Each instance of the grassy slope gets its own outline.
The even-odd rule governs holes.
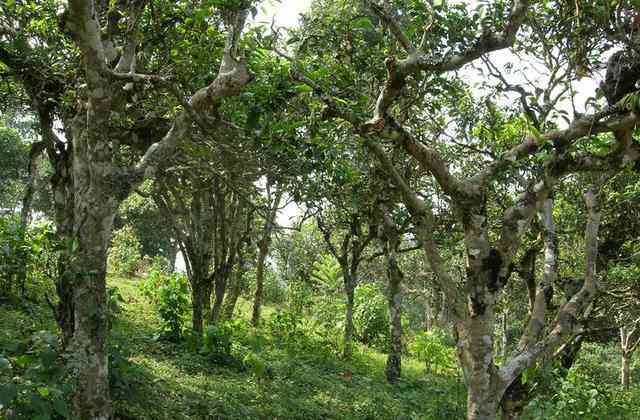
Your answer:
[[[217,365],[190,348],[188,344],[174,344],[153,340],[159,324],[153,308],[137,291],[135,279],[111,279],[111,285],[118,287],[125,300],[124,311],[114,324],[113,342],[122,349],[131,363],[126,376],[128,385],[121,387],[114,397],[117,410],[122,417],[157,419],[216,419],[423,419],[462,418],[465,391],[457,378],[425,376],[423,365],[412,359],[403,360],[403,381],[394,387],[384,381],[384,355],[361,347],[351,363],[347,363],[336,358],[324,358],[317,355],[297,353],[270,344],[254,350],[256,355],[267,363],[271,374],[266,377],[258,377],[234,368]],[[243,316],[248,313],[246,307],[240,311]]]

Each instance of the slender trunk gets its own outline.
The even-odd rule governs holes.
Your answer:
[[[204,315],[203,310],[203,291],[201,287],[194,284],[192,287],[192,327],[194,332],[198,335],[202,335],[203,331],[203,319]]]
[[[401,375],[402,332],[401,314],[402,312],[402,292],[401,287],[403,275],[399,268],[394,255],[388,257],[388,268],[389,290],[388,302],[390,326],[390,332],[391,344],[385,371],[388,383],[396,383],[399,379]]]
[[[245,276],[247,269],[247,263],[245,259],[245,250],[246,244],[251,242],[245,239],[241,240],[238,246],[237,267],[233,273],[234,275],[233,283],[225,301],[224,314],[223,314],[226,319],[232,319],[237,302],[246,285],[245,282]],[[244,235],[249,235],[250,230],[248,228]],[[252,219],[249,216],[249,221]]]
[[[30,224],[31,220],[31,210],[35,185],[35,174],[32,174],[30,168],[30,177],[28,182],[26,188],[22,201],[21,214],[21,225],[26,228]]]
[[[178,256],[179,247],[177,243],[178,242],[172,241],[170,247],[168,257],[169,265],[169,269],[171,273],[175,272],[176,268],[177,254]]]
[[[235,309],[238,300],[242,290],[242,283],[241,285],[242,278],[242,274],[237,274],[237,277],[227,295],[223,311],[223,315],[225,319],[232,319]]]
[[[345,318],[344,344],[343,357],[347,359],[351,357],[353,352],[353,337],[354,331],[353,318],[354,302],[355,280],[354,282],[347,273],[344,277],[346,299]]]
[[[255,327],[260,323],[260,318],[264,284],[264,274],[265,262],[269,249],[269,239],[263,237],[259,244],[259,253],[257,262],[256,277],[256,288],[255,292],[252,316],[251,322]]]
[[[210,312],[209,321],[212,324],[216,323],[219,320],[225,295],[226,294],[228,271],[224,267],[214,274],[214,302],[212,308]]]
[[[211,292],[211,288],[207,284],[208,280],[206,276],[201,274],[196,276],[191,280],[192,300],[192,327],[194,332],[198,335],[202,335],[204,328],[204,320],[208,312]]]
[[[621,385],[625,391],[629,390],[630,386],[630,363],[631,355],[629,352],[623,351],[621,361]]]
[[[56,282],[56,291],[59,300],[57,305],[54,309],[55,318],[62,333],[62,347],[66,349],[71,342],[75,328],[75,309],[73,294],[73,283],[72,279],[65,275],[60,274]],[[58,273],[65,273],[68,262],[67,259],[61,256],[58,262]]]
[[[435,316],[435,311],[433,303],[430,299],[430,295],[426,295],[424,301],[424,330],[429,331],[433,328],[434,324]]]
[[[71,168],[72,152],[67,152],[50,160],[55,169],[50,181],[54,201],[56,230],[57,241],[68,244],[73,243],[74,207],[73,180]],[[71,342],[75,326],[75,313],[73,293],[73,278],[66,274],[69,267],[70,258],[68,245],[61,253],[58,259],[55,285],[58,298],[58,303],[54,310],[55,318],[62,332],[62,344],[65,349]]]
[[[508,333],[507,329],[508,324],[507,320],[508,316],[508,310],[509,309],[505,308],[502,314],[502,333],[501,352],[502,360],[506,362],[508,355]]]

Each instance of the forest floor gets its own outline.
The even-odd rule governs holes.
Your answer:
[[[466,392],[458,377],[454,375],[426,375],[424,364],[409,358],[403,360],[403,379],[394,386],[387,384],[384,375],[385,355],[358,345],[352,361],[346,362],[338,357],[312,351],[304,351],[270,342],[252,348],[256,358],[266,365],[267,374],[257,375],[237,367],[215,363],[187,342],[175,343],[158,340],[159,319],[152,305],[139,294],[135,279],[112,279],[109,284],[118,288],[124,300],[123,309],[113,324],[112,342],[126,363],[114,360],[112,364],[118,370],[122,364],[124,372],[113,376],[123,378],[122,384],[116,385],[114,395],[115,407],[121,418],[170,419],[452,419],[463,417]],[[248,317],[248,304],[242,301],[237,316]],[[267,307],[265,317],[274,309]]]
[[[464,419],[466,391],[457,372],[427,373],[424,364],[407,357],[403,358],[403,377],[397,385],[388,385],[384,376],[385,355],[359,344],[351,361],[343,360],[332,351],[300,346],[272,339],[273,330],[247,328],[244,333],[255,337],[243,341],[244,350],[261,369],[248,369],[246,363],[220,363],[200,351],[200,344],[189,338],[176,343],[158,339],[160,323],[156,308],[138,290],[139,279],[110,278],[109,285],[117,288],[122,298],[120,310],[112,321],[111,358],[112,397],[117,419],[394,419]],[[631,392],[621,392],[617,380],[619,356],[616,346],[588,344],[566,380],[553,383],[551,391],[525,414],[525,419],[640,419],[640,369],[635,369]],[[56,331],[51,309],[40,299],[0,304],[0,355],[19,355],[18,347],[39,330]],[[240,301],[237,316],[247,320],[250,308],[246,301]],[[269,319],[276,309],[266,306],[264,318]]]

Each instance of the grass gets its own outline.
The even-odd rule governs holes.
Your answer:
[[[302,347],[274,339],[267,328],[247,330],[243,349],[267,367],[262,374],[237,363],[220,364],[199,352],[199,344],[191,338],[176,344],[156,339],[160,324],[156,309],[138,290],[138,279],[109,278],[110,287],[117,287],[124,300],[121,311],[113,320],[111,338],[111,360],[112,396],[117,419],[444,419],[462,419],[465,411],[465,388],[457,374],[451,370],[440,375],[427,374],[423,364],[409,357],[403,358],[403,379],[394,386],[387,384],[384,377],[386,355],[364,346],[357,346],[354,356],[349,362],[337,357],[338,350],[329,352],[307,346]],[[548,382],[549,388],[528,407],[523,418],[537,419],[548,418],[567,420],[600,419],[640,419],[640,378],[635,357],[632,391],[622,393],[617,382],[619,351],[612,345],[586,344],[568,379]],[[56,331],[55,321],[39,290],[34,290],[28,299],[0,302],[0,356],[8,356],[14,365],[22,351],[16,345],[28,342],[33,333],[44,330]],[[56,385],[38,377],[32,382],[28,367],[17,371],[23,377],[16,381],[31,394],[40,392],[43,386],[56,390]],[[238,316],[246,320],[251,312],[248,301],[239,301]],[[267,319],[277,308],[266,306],[264,312]],[[21,399],[29,410],[29,393]]]
[[[403,379],[393,386],[386,383],[384,376],[385,355],[364,347],[358,347],[352,360],[347,362],[335,356],[329,357],[310,351],[299,351],[270,341],[251,349],[268,367],[270,375],[255,375],[237,368],[216,364],[187,342],[175,344],[154,339],[160,324],[154,309],[138,292],[135,279],[112,278],[109,285],[118,287],[125,301],[123,311],[114,322],[112,342],[125,356],[128,362],[124,364],[123,382],[114,393],[114,405],[120,418],[153,419],[418,419],[462,418],[464,410],[464,388],[457,377],[425,375],[424,364],[409,358],[403,359]],[[240,306],[239,316],[248,317],[249,307],[244,301]]]

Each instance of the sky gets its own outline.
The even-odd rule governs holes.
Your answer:
[[[306,12],[309,8],[312,0],[265,0],[258,8],[259,12],[255,19],[256,23],[262,23],[270,25],[273,18],[275,18],[275,24],[279,27],[290,27],[297,26],[299,14]]]

